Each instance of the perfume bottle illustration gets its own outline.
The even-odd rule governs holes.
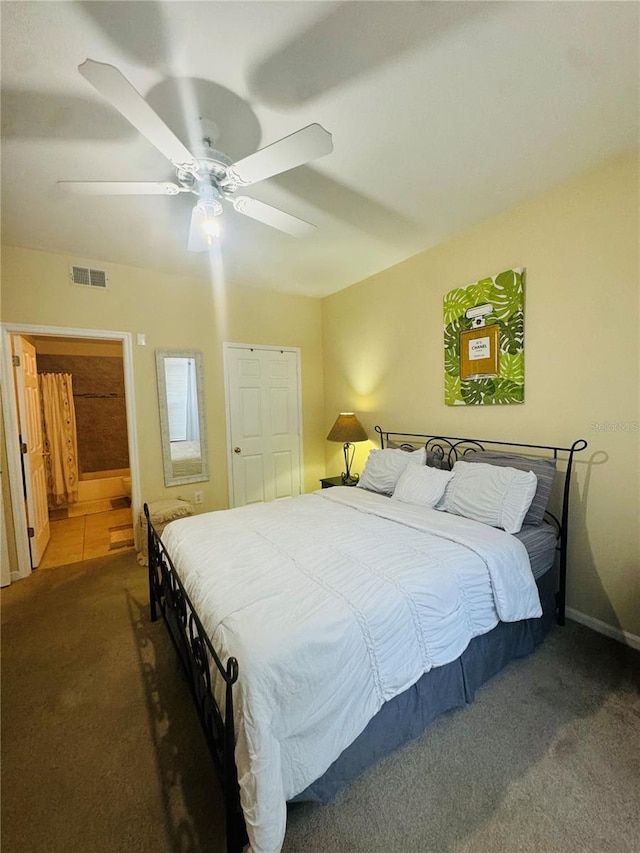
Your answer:
[[[472,321],[472,328],[459,332],[460,350],[460,380],[474,380],[497,377],[499,370],[499,328],[498,324],[485,325],[485,317],[492,312],[493,308],[492,304],[483,304],[469,309],[465,312],[465,316]]]

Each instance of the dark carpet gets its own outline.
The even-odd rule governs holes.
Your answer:
[[[224,831],[219,789],[189,696],[163,625],[149,623],[145,571],[130,552],[41,572],[2,591],[2,853],[114,853],[223,853]],[[285,853],[399,853],[414,851],[434,853],[632,853],[640,852],[640,698],[638,687],[640,654],[571,622],[563,629],[555,629],[537,653],[508,667],[481,690],[473,704],[439,718],[423,736],[369,770],[327,806],[301,804],[290,808]]]

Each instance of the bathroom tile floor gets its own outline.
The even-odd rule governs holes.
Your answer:
[[[130,506],[130,499],[126,497],[119,497],[115,498],[106,498],[77,502],[70,505],[49,511],[50,521],[56,521],[73,517],[91,515],[89,514],[109,512],[113,509],[121,509]]]
[[[106,555],[123,550],[132,550],[134,546],[132,514],[130,507],[114,510],[50,521],[51,537],[38,569],[47,569]]]

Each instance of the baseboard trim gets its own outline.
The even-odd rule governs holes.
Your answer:
[[[567,617],[600,633],[616,640],[637,650],[640,650],[640,637],[636,635],[610,625],[600,620],[569,607],[567,607],[565,611]]]

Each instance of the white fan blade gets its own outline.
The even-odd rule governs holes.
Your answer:
[[[199,167],[197,161],[183,144],[151,108],[144,99],[118,69],[112,65],[88,59],[77,68],[84,78],[102,95],[143,135],[166,157],[177,167],[195,173]]]
[[[316,226],[282,211],[272,206],[252,198],[244,196],[240,196],[233,199],[233,205],[236,211],[277,229],[296,237],[304,237],[316,230]]]
[[[171,182],[110,182],[106,181],[84,182],[58,181],[58,186],[62,189],[73,194],[90,195],[175,195],[181,192],[188,192],[189,190]]]
[[[333,151],[332,135],[318,124],[314,123],[290,135],[285,137],[233,164],[228,169],[224,183],[232,183],[242,186],[246,186],[291,169],[329,153]]]
[[[207,218],[206,213],[196,204],[192,211],[191,221],[187,247],[189,251],[198,252],[203,252],[208,250],[211,244],[211,238],[205,233],[204,224]]]

